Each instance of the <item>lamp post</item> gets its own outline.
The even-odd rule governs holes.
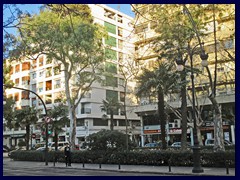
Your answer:
[[[14,121],[11,121],[11,124],[13,128],[13,132],[11,140],[11,145],[13,148],[13,138],[14,140],[14,146],[16,146],[14,135],[14,130],[16,122],[16,120],[12,120]]]
[[[188,45],[188,54],[190,58],[191,79],[192,87],[192,116],[194,124],[193,135],[194,133],[194,145],[192,149],[193,149],[193,166],[194,166],[192,170],[193,173],[200,173],[204,172],[204,171],[201,166],[200,161],[200,148],[198,139],[197,134],[197,126],[196,119],[195,100],[195,86],[194,82],[193,63],[193,56],[195,53],[196,48],[199,44],[194,47],[195,48],[190,49],[190,45]],[[180,53],[179,54],[179,55],[177,59],[176,58],[177,70],[179,71],[183,71],[184,67],[184,62]],[[208,56],[209,55],[205,54],[204,49],[203,52],[205,55],[203,56],[201,52],[200,57],[204,62],[207,61]]]

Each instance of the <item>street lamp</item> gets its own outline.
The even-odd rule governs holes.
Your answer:
[[[14,138],[14,146],[16,146],[14,135],[14,129],[15,131],[14,127],[15,129],[16,120],[12,120],[14,121],[11,121],[12,129],[13,127],[13,132],[11,140],[11,145],[13,148],[13,141],[12,141]]]
[[[190,50],[190,48],[188,45],[188,54],[190,58],[191,77],[192,89],[192,116],[194,124],[194,128],[193,132],[194,136],[194,147],[192,148],[193,150],[193,164],[194,166],[192,172],[195,173],[200,173],[204,172],[204,171],[201,166],[200,161],[200,149],[199,142],[197,136],[197,126],[196,119],[195,100],[195,87],[194,83],[193,64],[193,55],[195,54],[195,50],[196,48],[199,44],[194,47],[194,48]],[[177,59],[176,58],[177,70],[179,71],[183,71],[184,67],[184,62],[180,53],[179,54],[179,55]],[[200,55],[200,57],[202,60],[202,65],[206,65],[207,64],[208,54],[205,54],[205,53],[204,49],[203,51]]]

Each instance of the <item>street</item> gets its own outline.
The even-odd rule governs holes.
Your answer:
[[[3,176],[165,176],[164,174],[144,173],[134,172],[132,173],[120,171],[109,171],[101,170],[95,169],[97,170],[92,170],[78,169],[70,167],[67,168],[63,167],[43,166],[42,167],[32,166],[28,165],[27,162],[25,163],[11,160],[10,158],[4,158],[3,165]]]

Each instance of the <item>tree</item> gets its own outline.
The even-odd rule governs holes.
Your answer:
[[[21,126],[26,128],[25,143],[26,141],[26,149],[29,150],[29,146],[30,132],[30,125],[32,124],[36,124],[36,123],[38,120],[38,112],[35,108],[31,107],[24,107],[23,109],[15,110],[14,112],[14,116],[16,120],[16,126]]]
[[[112,151],[120,151],[125,149],[125,146],[126,142],[125,137],[126,135],[118,131],[114,130],[106,130],[104,129],[96,133],[91,134],[87,139],[89,143],[89,149],[93,151],[95,150]],[[129,138],[129,146],[132,147],[133,147],[133,142],[132,144]]]
[[[166,133],[165,129],[166,123],[166,115],[165,108],[164,95],[166,95],[174,89],[177,82],[178,76],[176,73],[172,73],[173,67],[174,64],[169,63],[171,62],[167,62],[161,61],[163,62],[159,62],[158,66],[156,67],[152,70],[144,69],[142,73],[142,74],[139,75],[137,79],[139,84],[138,85],[137,97],[146,96],[152,96],[157,98],[158,104],[158,114],[160,122],[162,146],[163,149],[166,149],[167,146],[166,141]]]
[[[119,108],[123,105],[117,101],[119,100],[117,100],[113,98],[108,98],[107,100],[103,100],[103,105],[101,106],[101,110],[107,113],[108,114],[110,114],[110,130],[113,131],[114,127],[114,114],[118,114]]]
[[[39,55],[44,54],[48,59],[56,61],[62,65],[61,71],[64,71],[65,76],[64,77],[66,100],[67,102],[70,121],[70,140],[73,145],[75,144],[76,128],[76,117],[75,110],[85,93],[89,91],[92,84],[94,82],[101,79],[100,76],[103,68],[104,56],[104,52],[102,40],[106,35],[105,31],[100,25],[94,24],[90,14],[90,10],[88,6],[79,4],[71,5],[59,5],[49,5],[37,15],[29,16],[22,19],[23,24],[19,30],[22,38],[19,41],[12,54],[12,59],[22,57],[36,59]]]
[[[57,152],[58,144],[58,137],[59,133],[63,132],[63,129],[62,129],[69,121],[68,114],[68,110],[66,106],[66,105],[60,103],[59,105],[55,106],[49,111],[48,112],[48,116],[52,118],[53,119],[52,123],[52,127],[51,129],[53,133],[54,131],[54,135],[55,149]]]
[[[209,79],[209,91],[208,97],[212,104],[215,114],[214,122],[215,131],[215,145],[214,149],[218,151],[224,150],[221,124],[222,120],[221,115],[221,110],[219,105],[215,98],[215,94],[217,82],[217,54],[219,53],[219,49],[217,53],[217,48],[218,44],[216,34],[216,24],[213,25],[211,21],[215,22],[215,14],[219,22],[224,22],[226,17],[226,12],[228,13],[229,17],[234,19],[235,12],[228,12],[233,10],[232,9],[231,5],[202,5],[198,4],[194,5],[162,5],[149,5],[149,13],[150,17],[147,18],[156,26],[155,30],[159,35],[156,41],[156,45],[157,51],[166,57],[168,57],[167,59],[174,60],[174,58],[169,58],[174,56],[175,51],[175,58],[177,55],[177,49],[181,50],[183,54],[187,54],[187,50],[184,50],[188,43],[191,42],[192,47],[201,42],[200,37],[208,41],[214,40],[215,50],[215,61],[214,78],[214,82],[211,78],[211,73],[208,67],[207,68],[208,75]],[[229,57],[231,60],[235,60],[234,55],[225,49],[222,53]],[[230,37],[234,37],[235,33],[235,28],[229,29]],[[205,33],[204,31],[209,31],[209,27],[214,27],[213,34]],[[183,125],[187,123],[186,117],[182,119]],[[191,12],[191,16],[193,17],[193,20],[189,19],[189,12]],[[183,89],[181,95],[183,96],[185,93]],[[185,103],[183,98],[182,108]],[[185,141],[186,138],[182,137],[182,141]],[[161,24],[161,26],[157,26],[157,24]],[[200,54],[200,50],[199,52],[195,54]],[[218,36],[221,38],[221,35]]]

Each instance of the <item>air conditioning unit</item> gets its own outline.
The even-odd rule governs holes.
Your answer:
[[[180,128],[181,126],[181,120],[179,119],[174,119],[175,128]]]
[[[175,123],[169,123],[169,129],[175,128]]]

